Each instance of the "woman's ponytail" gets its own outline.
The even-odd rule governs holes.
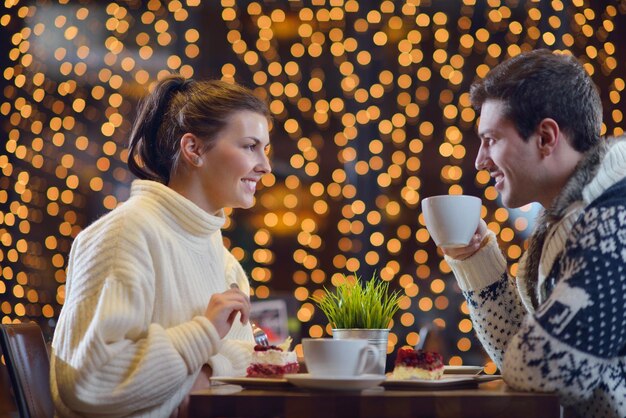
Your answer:
[[[159,133],[164,128],[170,131],[171,115],[169,109],[174,96],[184,91],[191,81],[181,76],[173,75],[162,80],[158,83],[153,92],[144,99],[139,107],[138,115],[131,133],[129,144],[129,156],[128,165],[131,172],[141,179],[147,179],[157,181],[166,184],[169,180],[174,155],[172,155],[172,144]],[[136,160],[137,155],[139,157],[142,165]]]

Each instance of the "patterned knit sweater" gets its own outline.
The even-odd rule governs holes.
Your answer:
[[[240,265],[224,247],[220,230],[225,220],[223,216],[212,216],[168,187],[156,182],[139,180],[133,183],[129,200],[81,232],[74,241],[69,260],[65,302],[54,334],[51,357],[51,388],[58,416],[121,417],[166,417],[176,408],[191,388],[203,364],[210,363],[214,375],[240,375],[244,373],[254,344],[250,325],[244,325],[237,319],[224,340],[220,340],[216,330],[204,314],[211,295],[228,289],[229,283],[236,282],[245,293],[249,291],[248,281]]]
[[[466,298],[477,334],[487,352],[501,370],[507,383],[514,389],[536,391],[556,391],[560,396],[562,404],[570,407],[582,417],[626,417],[626,140],[612,140],[590,151],[579,165],[573,178],[555,202],[558,207],[548,209],[531,240],[528,251],[520,261],[517,279],[507,277],[505,260],[492,232],[486,245],[469,259],[461,261],[446,257]]]

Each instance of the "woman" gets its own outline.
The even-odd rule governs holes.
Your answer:
[[[129,169],[141,179],[133,182],[129,200],[81,232],[74,241],[69,259],[66,298],[53,339],[51,363],[51,388],[58,416],[167,416],[176,410],[190,390],[207,384],[209,375],[242,375],[249,361],[253,338],[249,323],[249,284],[241,266],[223,245],[220,229],[224,223],[223,207],[252,207],[257,182],[271,170],[266,153],[269,146],[268,113],[266,105],[245,88],[219,81],[195,82],[176,75],[161,81],[141,105],[130,139]]]

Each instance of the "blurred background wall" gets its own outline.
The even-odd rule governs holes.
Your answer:
[[[50,338],[64,300],[67,258],[73,238],[87,225],[128,198],[132,176],[126,168],[128,136],[137,102],[160,76],[174,71],[193,78],[216,78],[243,83],[268,101],[272,113],[273,173],[265,178],[253,210],[228,211],[225,241],[249,273],[254,300],[286,300],[289,316],[289,333],[295,337],[328,335],[327,321],[311,302],[310,296],[342,282],[351,271],[368,280],[374,273],[402,292],[401,307],[394,319],[388,352],[419,341],[419,328],[433,323],[443,329],[442,351],[450,364],[489,364],[475,338],[464,301],[448,267],[429,238],[420,209],[421,198],[437,194],[471,194],[483,198],[482,216],[497,234],[514,274],[538,208],[533,205],[516,210],[502,208],[486,172],[476,172],[473,162],[479,144],[475,132],[476,115],[467,99],[470,84],[498,63],[521,52],[542,47],[573,54],[581,60],[599,88],[604,105],[603,135],[622,134],[626,69],[626,1],[425,0],[385,1],[325,0],[207,1],[194,0],[172,1],[4,0],[0,15],[0,171],[0,317],[3,322],[35,320]]]

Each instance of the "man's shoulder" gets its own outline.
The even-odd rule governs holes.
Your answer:
[[[600,207],[605,206],[609,206],[626,205],[626,176],[605,190],[601,195],[588,205],[588,209]]]
[[[626,177],[616,182],[586,207],[572,228],[573,235],[570,237],[570,241],[575,242],[574,247],[580,246],[585,247],[590,247],[584,243],[594,242],[600,239],[612,239],[617,236],[621,236],[626,229]]]

